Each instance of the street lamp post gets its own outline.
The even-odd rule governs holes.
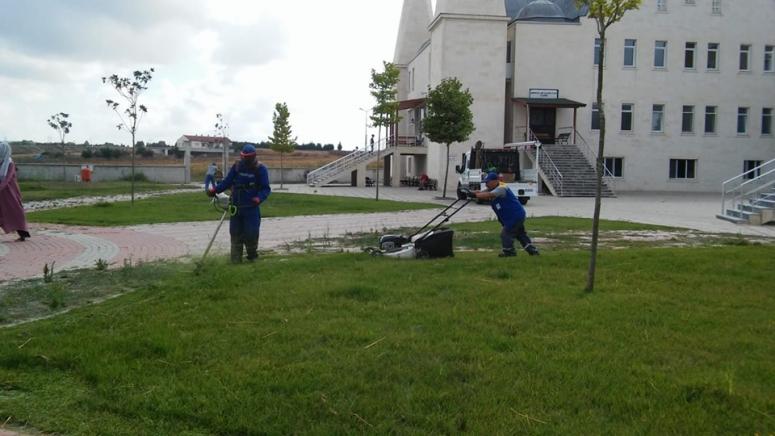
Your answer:
[[[365,109],[359,107],[358,109],[363,112],[364,112],[364,151],[368,150],[367,149],[368,141],[368,117],[369,111]]]

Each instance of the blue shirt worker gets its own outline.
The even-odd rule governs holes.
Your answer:
[[[255,147],[249,144],[244,146],[240,154],[241,159],[232,166],[227,176],[218,184],[208,190],[208,195],[212,196],[231,188],[231,209],[235,210],[230,219],[231,253],[231,262],[236,263],[242,262],[243,249],[244,245],[247,260],[252,263],[258,256],[257,252],[261,218],[259,206],[265,202],[271,193],[267,167],[257,161]]]
[[[526,232],[524,224],[526,217],[525,210],[514,193],[505,185],[500,185],[497,173],[489,172],[485,179],[487,191],[472,191],[469,196],[482,200],[490,201],[493,209],[502,227],[501,235],[502,253],[498,257],[509,257],[516,256],[514,245],[515,238],[519,241],[524,250],[532,256],[539,255],[539,251],[533,244]]]
[[[215,162],[212,162],[208,167],[206,172],[205,179],[204,183],[206,191],[209,191],[211,186],[213,187],[217,185],[216,182],[216,175],[218,171],[218,168]]]

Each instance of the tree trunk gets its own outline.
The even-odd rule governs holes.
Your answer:
[[[63,156],[63,182],[67,182],[66,169],[67,162],[66,151],[65,147],[64,138],[63,138],[61,143],[61,147]]]
[[[377,153],[377,165],[375,187],[376,185],[376,201],[380,200],[379,199],[379,186],[381,162],[380,161],[380,154],[381,134],[381,124],[378,128],[378,132]]]
[[[450,145],[448,142],[446,145],[446,163],[444,179],[443,193],[442,198],[446,198],[446,192],[448,179],[449,159],[450,149]]]
[[[132,135],[132,148],[131,152],[132,156],[131,165],[131,206],[135,205],[134,204],[135,188],[135,134],[133,130]]]
[[[283,174],[284,172],[283,167],[284,169],[283,158],[284,152],[281,152],[281,175],[280,173],[281,179],[281,185],[280,190],[282,190],[284,189],[283,184],[284,186],[284,178]]]
[[[605,138],[606,130],[605,109],[603,103],[604,65],[605,55],[605,30],[600,31],[600,61],[598,67],[597,92],[597,103],[598,107],[600,124],[599,145],[596,163],[596,187],[595,206],[593,218],[592,236],[589,267],[586,287],[585,292],[592,292],[594,289],[598,248],[599,226],[601,204]]]

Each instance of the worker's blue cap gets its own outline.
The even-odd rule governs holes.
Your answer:
[[[498,174],[494,172],[489,172],[491,173],[488,173],[484,180],[485,182],[489,182],[494,180],[498,180]]]
[[[245,157],[254,157],[256,154],[256,147],[250,144],[246,144],[243,148],[241,152],[241,156],[244,158]]]

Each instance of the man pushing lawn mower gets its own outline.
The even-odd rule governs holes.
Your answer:
[[[524,224],[526,217],[525,210],[514,193],[506,186],[501,186],[497,173],[489,172],[485,179],[487,191],[465,191],[468,198],[490,201],[493,208],[502,226],[501,236],[502,246],[502,253],[498,256],[503,257],[517,256],[514,246],[514,237],[518,240],[523,248],[532,256],[539,255],[539,251],[533,244],[525,230]]]
[[[248,144],[243,147],[240,160],[232,166],[227,176],[218,185],[209,187],[207,192],[210,197],[231,188],[231,203],[229,208],[231,212],[230,225],[231,247],[231,263],[241,263],[244,244],[247,260],[253,262],[258,256],[257,252],[260,227],[260,205],[268,198],[271,192],[267,167],[257,161],[255,146]]]

